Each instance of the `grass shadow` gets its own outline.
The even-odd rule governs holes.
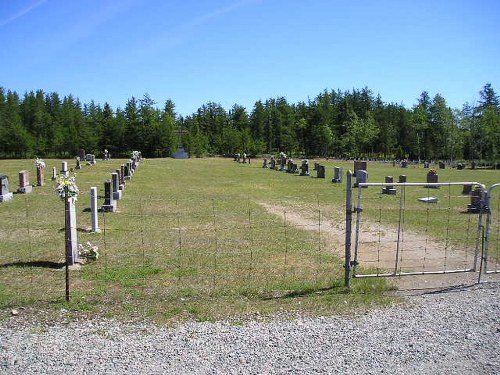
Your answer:
[[[27,262],[15,262],[3,264],[0,265],[0,268],[8,268],[12,267],[21,268],[26,268],[30,267],[56,269],[60,269],[64,267],[65,263],[54,262],[50,261],[31,261]]]

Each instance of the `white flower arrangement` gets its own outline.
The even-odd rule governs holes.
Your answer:
[[[61,174],[57,177],[56,182],[57,184],[55,188],[55,192],[60,198],[64,200],[66,198],[70,197],[76,200],[79,193],[79,189],[76,183],[76,175],[70,176],[72,177],[67,177]]]
[[[93,261],[97,260],[99,256],[98,248],[99,247],[89,242],[88,241],[85,245],[79,244],[79,256],[87,260]]]
[[[36,168],[45,168],[46,166],[46,164],[43,159],[41,159],[37,157],[34,164]]]

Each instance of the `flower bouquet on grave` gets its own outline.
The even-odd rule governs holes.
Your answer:
[[[79,189],[76,183],[76,175],[70,176],[67,177],[61,174],[56,178],[56,182],[55,193],[63,200],[67,198],[72,198],[76,200],[79,193]]]
[[[41,169],[46,167],[46,164],[43,159],[41,159],[37,157],[34,164],[37,169]]]
[[[437,171],[435,169],[431,169],[428,171],[428,175],[437,175]]]
[[[91,261],[93,261],[97,260],[99,256],[98,248],[99,247],[89,242],[88,241],[85,245],[79,244],[79,256],[84,259]]]

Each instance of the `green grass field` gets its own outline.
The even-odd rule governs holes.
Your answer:
[[[31,194],[14,194],[14,200],[0,204],[0,307],[6,317],[11,308],[29,306],[56,314],[62,306],[76,315],[87,314],[128,318],[146,318],[161,322],[175,322],[187,319],[207,320],[226,319],[237,320],[275,314],[317,315],[348,312],[398,302],[383,279],[355,279],[349,292],[344,287],[343,250],[344,238],[324,235],[323,230],[331,222],[342,225],[345,214],[345,184],[332,184],[333,166],[352,168],[353,162],[321,161],[327,168],[327,178],[302,177],[261,168],[261,161],[256,159],[250,164],[238,164],[229,159],[210,158],[185,160],[155,159],[143,160],[132,179],[126,183],[123,198],[118,203],[118,212],[98,215],[101,233],[88,233],[91,226],[89,189],[97,185],[100,195],[104,194],[103,183],[125,160],[101,161],[76,172],[81,193],[77,201],[78,243],[91,242],[99,247],[100,259],[71,272],[71,302],[64,302],[64,271],[58,268],[64,261],[64,205],[53,192],[54,183],[50,180],[52,165],[60,169],[61,160],[46,160],[46,186],[34,187]],[[437,238],[446,236],[446,240],[460,241],[464,225],[471,225],[474,215],[455,215],[466,207],[469,198],[460,194],[461,187],[443,188],[436,191],[420,188],[406,190],[406,225],[413,231],[424,231]],[[363,190],[364,218],[392,227],[397,224],[400,190],[397,196],[381,195],[378,187]],[[489,185],[500,181],[500,171],[439,169],[439,182],[476,181]],[[409,182],[425,182],[426,169],[413,167],[402,169],[388,164],[368,163],[369,182],[383,182],[386,175],[406,174]],[[32,160],[0,160],[0,174],[9,176],[11,191],[16,191],[18,171],[25,169],[30,171],[30,183],[37,183]],[[416,198],[432,194],[437,195],[447,208],[422,204]],[[303,218],[303,225],[292,224],[291,214]]]

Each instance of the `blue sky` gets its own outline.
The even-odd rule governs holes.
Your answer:
[[[284,96],[291,104],[312,99],[324,89],[345,90],[368,87],[385,101],[401,103],[410,109],[425,89],[432,97],[439,92],[452,108],[461,108],[464,103],[478,101],[480,89],[489,81],[500,94],[500,1],[494,0],[357,0],[212,0],[208,1],[182,0],[0,0],[0,86],[22,94],[37,89],[78,97],[82,103],[94,102],[123,108],[130,97],[140,98],[147,92],[160,108],[168,98],[174,101],[178,114],[189,115],[209,101],[220,103],[226,110],[239,103],[251,111],[255,101]]]

